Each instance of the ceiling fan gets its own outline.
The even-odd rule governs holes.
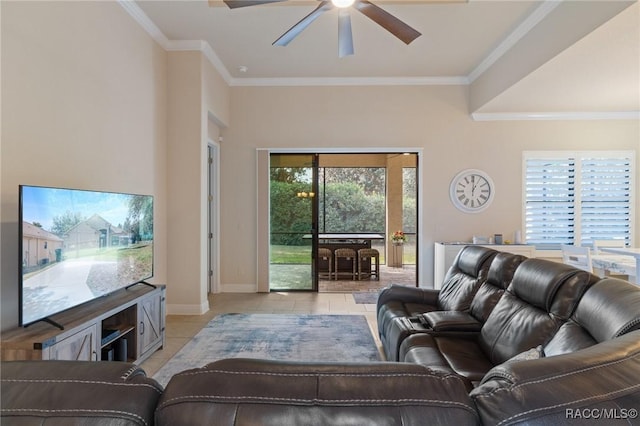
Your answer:
[[[319,6],[292,27],[273,43],[273,45],[286,46],[315,20],[324,13],[335,8],[339,8],[339,24],[338,29],[339,51],[339,57],[345,57],[354,53],[351,25],[350,8],[357,10],[384,28],[407,45],[422,34],[399,19],[367,0],[319,0]],[[287,0],[223,0],[230,9],[281,2]]]

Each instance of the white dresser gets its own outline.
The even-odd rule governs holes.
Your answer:
[[[450,242],[436,242],[434,245],[434,289],[440,289],[446,274],[460,250],[468,245],[474,245],[470,243]],[[531,258],[535,257],[535,246],[520,244],[483,244],[481,245],[495,250],[518,254]]]

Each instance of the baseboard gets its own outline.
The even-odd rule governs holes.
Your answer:
[[[201,315],[209,311],[209,303],[206,299],[201,305],[185,304],[166,304],[166,313],[169,315]]]
[[[257,288],[255,284],[221,284],[221,293],[257,293]]]

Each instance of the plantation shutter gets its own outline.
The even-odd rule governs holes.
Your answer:
[[[630,246],[632,233],[633,173],[632,154],[613,153],[609,156],[602,153],[565,153],[563,158],[547,158],[534,152],[525,153],[524,201],[525,207],[524,215],[525,237],[526,243],[535,245],[538,249],[558,249],[560,244],[591,246],[594,240],[621,239]]]
[[[563,244],[572,244],[574,232],[575,212],[575,161],[571,159],[538,159],[532,158],[526,160],[525,193],[525,233],[526,243],[535,245],[539,248],[553,248]]]
[[[631,191],[632,179],[630,158],[584,158],[581,162],[581,246],[591,246],[594,239],[623,239],[628,246],[630,242],[631,204]]]

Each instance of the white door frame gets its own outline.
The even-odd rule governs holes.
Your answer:
[[[425,267],[423,259],[425,251],[424,241],[422,203],[421,191],[424,173],[423,158],[424,148],[420,147],[390,148],[330,148],[325,147],[321,148],[257,148],[257,216],[258,220],[257,227],[257,257],[256,261],[257,287],[257,292],[269,292],[269,272],[270,246],[269,241],[270,237],[269,216],[269,162],[270,154],[274,153],[309,154],[313,153],[324,154],[335,154],[348,153],[352,154],[375,153],[413,153],[418,155],[418,190],[419,188],[417,207],[418,234],[416,240],[419,255],[416,260],[417,266],[417,286],[424,282],[424,275]]]
[[[207,199],[208,223],[208,268],[207,272],[208,278],[208,293],[218,293],[221,291],[220,280],[220,197],[220,143],[209,139],[208,144],[207,164],[208,186],[207,197],[212,197]]]

